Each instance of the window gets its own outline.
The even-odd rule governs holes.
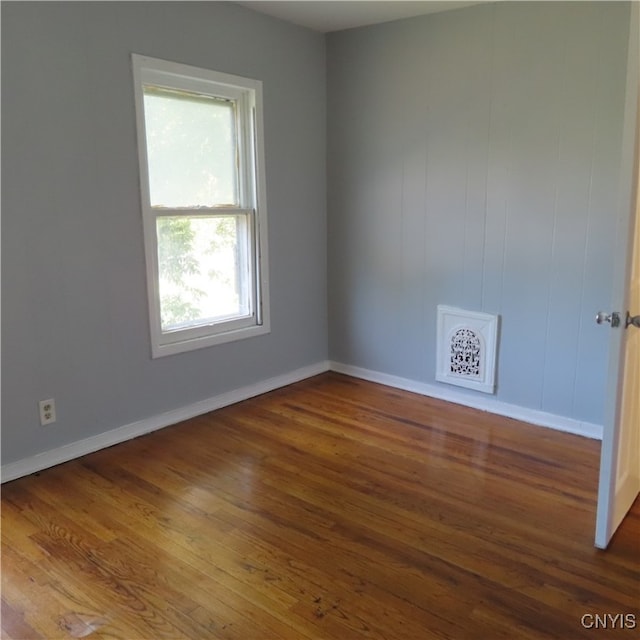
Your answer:
[[[133,54],[142,204],[153,356],[158,357],[266,333],[269,329],[266,230],[266,209],[263,166],[261,100],[261,82]]]

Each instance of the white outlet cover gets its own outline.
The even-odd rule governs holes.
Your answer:
[[[41,427],[55,422],[56,420],[55,399],[46,399],[38,402],[40,418]]]

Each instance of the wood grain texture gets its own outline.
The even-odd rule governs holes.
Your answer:
[[[593,538],[599,443],[333,373],[328,373],[4,485],[2,493],[2,638],[12,639],[93,637],[128,640],[168,638],[273,639],[510,639],[636,637],[637,629],[586,629],[580,624],[583,614],[634,614],[640,623],[640,504],[636,503],[606,553],[593,548]]]

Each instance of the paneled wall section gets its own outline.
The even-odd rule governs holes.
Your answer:
[[[328,126],[330,358],[341,363],[435,385],[436,305],[445,304],[501,315],[497,397],[500,401],[594,423],[602,423],[609,333],[592,323],[596,310],[609,308],[619,190],[629,6],[625,3],[511,3],[492,4],[332,34],[328,38]]]

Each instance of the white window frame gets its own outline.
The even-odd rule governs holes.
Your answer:
[[[152,357],[156,358],[265,334],[270,332],[266,196],[264,166],[264,142],[262,112],[262,83],[256,80],[139,55],[132,54],[140,175],[141,205],[143,223]],[[144,109],[144,84],[198,93],[234,101],[236,105],[238,129],[239,207],[169,208],[151,206]],[[161,324],[157,228],[157,219],[162,216],[225,216],[242,214],[248,221],[250,231],[249,254],[247,258],[252,284],[252,308],[249,316],[181,329],[163,331]]]

